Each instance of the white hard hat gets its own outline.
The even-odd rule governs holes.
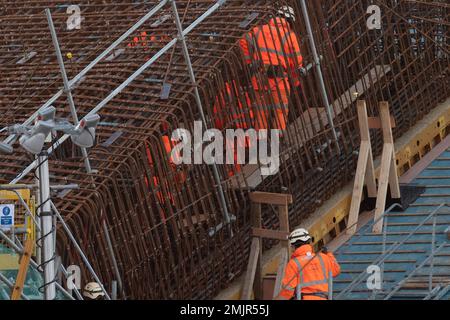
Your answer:
[[[95,300],[100,297],[106,296],[105,295],[101,287],[98,283],[94,282],[89,282],[84,288],[83,292],[83,296],[90,299]]]
[[[312,239],[311,238],[311,237],[306,229],[302,228],[297,228],[299,229],[296,229],[290,234],[289,239],[291,245],[293,245],[298,241],[306,242]]]
[[[291,20],[296,21],[295,12],[293,8],[289,6],[282,6],[280,10],[278,12],[279,14],[284,16],[288,19],[293,19]]]

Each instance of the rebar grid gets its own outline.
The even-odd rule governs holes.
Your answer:
[[[85,172],[79,149],[66,141],[52,156],[50,165],[52,184],[77,183],[81,188],[54,201],[107,288],[116,279],[102,224],[106,220],[128,298],[195,298],[211,298],[243,272],[246,265],[249,243],[249,210],[247,194],[248,187],[266,191],[293,193],[295,201],[290,211],[291,225],[297,225],[324,201],[352,178],[358,156],[354,154],[359,144],[354,91],[369,103],[369,113],[375,114],[378,101],[388,100],[397,125],[394,134],[399,137],[433,108],[449,96],[448,20],[449,9],[445,1],[374,1],[383,11],[382,30],[368,30],[366,9],[373,1],[339,0],[307,1],[312,27],[323,70],[328,97],[335,115],[334,124],[339,134],[340,154],[334,144],[314,69],[303,75],[294,73],[286,80],[291,88],[288,129],[282,139],[281,172],[256,185],[248,180],[244,169],[233,176],[228,175],[234,166],[219,164],[229,210],[238,218],[232,225],[233,237],[225,227],[211,236],[210,230],[224,221],[211,168],[206,165],[172,165],[161,138],[180,127],[192,129],[194,121],[200,118],[180,45],[157,61],[100,111],[102,124],[98,129],[97,145],[88,152],[95,174]],[[68,76],[71,80],[91,61],[155,5],[157,1],[79,1],[82,16],[81,29],[68,31],[66,7],[50,1],[0,1],[0,128],[26,119],[63,86],[44,12],[47,7],[51,10],[63,54],[72,53],[73,58],[65,60]],[[251,68],[245,63],[238,45],[239,39],[254,27],[270,20],[281,5],[288,4],[294,8],[297,17],[294,29],[298,36],[305,66],[314,62],[299,1],[255,1],[231,0],[190,33],[187,40],[202,99],[211,127],[220,119],[224,124],[222,129],[236,127],[235,119],[217,111],[217,104],[234,112],[258,100],[271,101],[272,97],[251,87]],[[168,5],[118,48],[118,56],[98,63],[72,90],[79,117],[85,115],[136,70],[178,34],[171,16],[156,27],[150,26],[172,12]],[[18,147],[13,155],[0,157],[0,183],[9,183],[32,160]],[[191,23],[215,2],[208,0],[179,0],[177,4],[184,27]],[[64,232],[59,232],[58,248],[65,265],[83,263]],[[60,116],[70,118],[70,110],[64,94],[54,104]],[[264,211],[264,223],[267,228],[278,224],[275,212]],[[221,102],[219,97],[233,81],[238,87]],[[168,99],[160,99],[163,82],[172,85]],[[258,17],[245,27],[239,25],[254,11]],[[375,153],[380,154],[382,139],[374,133]],[[253,123],[247,116],[238,121],[251,127]],[[265,85],[268,79],[259,75],[258,84]],[[146,41],[139,39],[142,31],[147,31]],[[133,42],[138,37],[137,45],[127,46]],[[35,177],[31,174],[25,180],[30,181]]]

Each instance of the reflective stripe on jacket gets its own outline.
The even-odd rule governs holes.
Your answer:
[[[305,245],[298,248],[293,254],[291,259],[286,267],[280,295],[283,298],[289,300],[298,292],[303,300],[326,300],[328,293],[328,278],[331,272],[332,277],[338,276],[340,272],[340,267],[332,253],[319,253],[316,258],[311,245]]]
[[[263,65],[282,66],[286,71],[295,68],[295,65],[302,66],[303,60],[298,39],[294,32],[291,29],[288,22],[283,18],[273,18],[266,24],[255,28],[240,40],[240,46],[247,64],[251,64],[259,60]]]

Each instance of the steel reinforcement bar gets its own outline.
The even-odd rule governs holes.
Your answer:
[[[100,110],[102,124],[97,131],[97,143],[88,153],[95,173],[85,173],[80,150],[67,141],[54,151],[50,161],[51,179],[54,184],[77,183],[81,189],[54,196],[54,202],[105,285],[110,289],[116,275],[102,224],[106,222],[124,287],[124,297],[141,299],[210,298],[241,274],[245,267],[249,246],[249,208],[247,196],[249,190],[293,193],[295,201],[290,210],[290,225],[298,225],[325,200],[352,178],[357,158],[356,152],[359,145],[355,105],[357,95],[368,102],[370,114],[375,115],[378,101],[388,100],[397,125],[394,134],[399,137],[433,108],[449,96],[448,18],[449,8],[445,1],[371,1],[329,0],[307,1],[307,8],[338,140],[338,149],[326,112],[308,31],[299,1],[257,1],[229,0],[217,11],[190,32],[187,38],[188,47],[209,126],[221,129],[255,126],[255,120],[241,109],[259,111],[260,105],[272,103],[282,92],[261,92],[252,82],[255,72],[246,62],[239,47],[239,40],[256,26],[269,22],[283,5],[293,6],[296,16],[293,28],[299,40],[305,72],[300,72],[300,65],[294,60],[291,73],[282,81],[289,87],[289,106],[285,113],[288,123],[282,138],[280,172],[264,179],[258,173],[258,166],[218,165],[227,206],[236,219],[229,228],[211,232],[224,221],[212,168],[207,165],[172,165],[164,141],[177,128],[193,129],[194,123],[200,116],[180,44],[162,56]],[[0,128],[26,120],[63,86],[44,12],[45,7],[51,9],[69,79],[73,78],[141,18],[157,5],[159,1],[79,1],[81,28],[70,29],[74,12],[67,7],[43,0],[18,2],[2,0],[0,15]],[[72,91],[80,118],[88,113],[140,67],[178,35],[170,6],[166,6],[135,31],[80,79]],[[0,183],[9,183],[33,160],[17,147],[14,155],[0,155]],[[216,2],[208,0],[178,0],[177,5],[184,28],[189,25]],[[81,258],[63,231],[58,233],[58,253],[66,264],[81,264]],[[381,10],[381,29],[369,30],[367,8],[374,2]],[[70,118],[70,109],[64,93],[53,102],[60,117]],[[263,213],[265,227],[275,227],[278,223],[275,212],[268,210]],[[255,80],[262,88],[270,82],[267,75],[259,73]],[[375,153],[380,153],[381,138],[374,134]],[[35,176],[31,173],[23,178],[29,183]],[[82,270],[87,283],[89,275],[88,270]],[[277,25],[278,36],[282,33],[282,26]]]

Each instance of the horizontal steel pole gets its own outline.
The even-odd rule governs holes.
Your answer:
[[[109,54],[124,40],[128,37],[167,4],[170,0],[163,0],[150,11],[135,24],[123,34],[115,41],[104,51],[87,66],[77,75],[73,79],[69,81],[69,88],[73,87],[76,83],[86,75],[95,65],[103,59]],[[54,103],[65,91],[61,89],[51,98],[44,104],[32,115],[24,122],[24,125],[30,125],[38,115],[40,111],[48,107]],[[5,143],[10,143],[15,137],[15,135],[11,135],[5,139]]]
[[[178,39],[176,38],[171,41],[140,68],[134,73],[118,87],[112,92],[101,102],[93,109],[86,115],[91,115],[95,114],[99,111],[109,102],[116,96],[127,86],[158,59],[167,52],[177,43]],[[187,35],[194,28],[206,19],[210,15],[218,9],[227,1],[225,0],[220,0],[202,15],[197,19],[187,28],[183,32],[183,36]],[[18,182],[29,173],[37,166],[38,162],[37,159],[28,166],[14,179],[9,183],[14,184]],[[55,143],[50,147],[47,151],[49,155],[55,150],[64,142],[69,138],[69,135],[65,134]]]

